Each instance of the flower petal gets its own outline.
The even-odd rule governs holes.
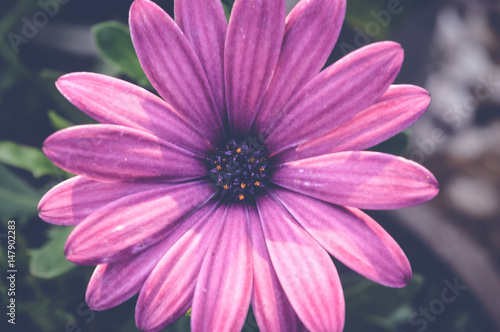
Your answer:
[[[283,331],[283,332],[306,331],[304,326],[295,313],[282,288],[277,277],[268,252],[258,213],[255,207],[250,207],[249,213],[251,224],[251,232],[253,260],[253,282],[252,305],[256,320],[260,331],[266,332]]]
[[[223,66],[224,48],[227,26],[226,16],[220,0],[176,0],[174,3],[175,17],[175,21],[184,33],[198,56],[207,76],[221,119],[225,119],[226,115],[225,100],[224,73]]]
[[[78,225],[70,235],[66,243],[65,252],[67,259],[80,265],[92,265],[126,259],[164,239],[184,218],[201,207],[213,197],[215,193],[212,185],[206,182],[191,182],[177,185],[167,185],[163,184],[151,185],[151,189],[128,196],[107,205],[91,215]]]
[[[223,126],[212,93],[208,80],[198,57],[186,37],[172,19],[158,5],[148,0],[135,0],[131,7],[130,14],[130,25],[132,40],[142,66],[150,81],[161,96],[204,136],[211,142],[216,142],[223,136]]]
[[[192,179],[206,175],[206,167],[202,161],[193,156],[189,152],[142,131],[121,126],[111,125],[82,125],[65,129],[57,132],[48,137],[44,143],[43,151],[56,165],[68,172],[86,176],[91,179],[112,182],[118,181],[157,180],[167,181]]]
[[[106,205],[121,198],[150,188],[150,184],[122,183],[106,183],[94,181],[80,176],[76,176],[57,185],[47,192],[42,198],[38,206],[40,218],[47,222],[59,225],[76,225],[91,214]]]
[[[287,17],[284,38],[278,62],[272,79],[254,123],[257,132],[266,128],[272,120],[283,108],[293,95],[313,77],[319,73],[332,51],[341,29],[344,18],[346,4],[345,0],[312,0],[308,1],[300,1],[293,9]]]
[[[396,85],[389,88],[376,103],[359,113],[352,119],[318,138],[305,142],[276,156],[282,162],[303,159],[341,151],[363,150],[382,142],[408,127],[424,113],[430,103],[430,97],[427,91],[419,87],[408,85]]]
[[[298,316],[307,328],[312,331],[342,331],[344,324],[344,313],[345,309],[342,288],[338,274],[331,259],[324,249],[298,224],[282,205],[269,196],[257,198],[257,205],[270,257],[278,278],[288,299]]]
[[[196,153],[201,156],[205,156],[206,151],[212,146],[198,133],[167,103],[152,93],[126,81],[103,75],[91,73],[72,73],[59,78],[56,85],[60,92],[72,103],[78,108],[96,120],[104,124],[111,124],[120,125],[145,131],[176,145]]]
[[[160,260],[165,254],[172,256],[173,253],[179,253],[178,248],[188,241],[196,242],[200,235],[199,234],[206,226],[205,218],[213,213],[215,205],[208,203],[197,211],[186,220],[180,224],[166,239],[159,242],[155,245],[142,251],[138,254],[129,259],[98,265],[94,272],[88,286],[86,296],[86,301],[89,307],[93,310],[104,310],[116,306],[130,298],[140,290],[144,283]],[[199,256],[187,256],[192,262]],[[182,256],[175,259],[182,259]]]
[[[236,0],[233,7],[227,34],[224,59],[227,108],[230,128],[233,135],[245,135],[249,129],[270,82],[279,56],[284,33],[286,9],[285,0]]]
[[[272,182],[294,191],[336,204],[367,209],[393,209],[407,207],[421,204],[433,198],[438,192],[438,185],[434,176],[424,167],[410,160],[383,153],[362,151],[363,152],[341,152],[282,164],[273,172]]]
[[[404,287],[411,279],[412,273],[410,263],[402,250],[392,237],[376,222],[370,217],[356,208],[343,207],[324,202],[316,199],[286,190],[277,189],[272,191],[292,215],[320,245],[324,247],[328,252],[350,268],[368,278],[383,285],[393,287]]]
[[[249,307],[252,290],[252,258],[247,210],[246,206],[239,204],[234,204],[228,207],[226,216],[223,220],[203,262],[199,275],[194,295],[192,308],[191,327],[193,332],[200,331],[239,331],[243,326]]]
[[[356,114],[372,104],[386,91],[397,75],[403,60],[403,50],[399,44],[392,42],[378,42],[362,48],[349,54],[329,67],[307,83],[302,89],[297,92],[264,133],[265,141],[270,148],[270,155],[307,140],[320,136],[335,127],[353,118]]]
[[[136,305],[136,320],[139,330],[157,331],[174,322],[184,314],[191,305],[197,279],[205,256],[225,212],[225,206],[218,206],[211,205],[210,210],[196,216],[196,221],[191,218],[184,223],[191,221],[191,229],[185,229],[182,237],[175,242],[156,266],[142,288]]]

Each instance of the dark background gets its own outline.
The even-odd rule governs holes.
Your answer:
[[[338,43],[329,60],[329,65],[348,51],[378,40],[394,40],[402,44],[405,51],[405,62],[396,83],[415,84],[429,89],[433,99],[428,112],[404,134],[379,147],[380,150],[400,154],[423,164],[435,174],[440,184],[440,194],[432,201],[420,207],[386,212],[370,212],[394,237],[407,253],[414,271],[414,281],[405,289],[397,290],[375,285],[354,274],[337,262],[345,288],[347,312],[346,331],[500,331],[500,203],[500,123],[499,118],[500,92],[500,6],[497,1],[435,0],[348,0],[346,20]],[[51,110],[74,125],[92,121],[63,99],[54,87],[55,80],[62,74],[77,71],[99,72],[131,80],[102,58],[94,42],[90,27],[104,21],[115,20],[126,24],[131,1],[91,0],[61,0],[57,13],[15,50],[12,44],[13,33],[21,37],[27,21],[33,22],[34,16],[43,9],[38,1],[2,0],[0,6],[0,141],[8,141],[40,149],[44,139],[56,130],[48,115]],[[43,222],[36,216],[36,202],[48,189],[65,178],[65,173],[54,169],[46,175],[35,177],[29,166],[20,167],[5,156],[0,149],[0,180],[1,254],[1,326],[20,331],[135,331],[134,312],[136,297],[113,309],[94,313],[84,304],[85,288],[93,269],[88,267],[70,267],[58,276],[45,276],[35,269],[36,251],[48,245],[53,227]],[[6,228],[8,219],[16,219],[17,243],[16,326],[7,324],[4,311],[7,304],[6,259]],[[455,282],[466,286],[450,304],[441,301],[441,292]],[[23,197],[26,208],[11,209],[7,199],[16,195]],[[189,328],[189,317],[184,317],[169,331],[184,331]],[[156,1],[172,15],[173,0]],[[244,331],[257,330],[250,312]],[[52,250],[54,256],[60,255],[57,244]]]

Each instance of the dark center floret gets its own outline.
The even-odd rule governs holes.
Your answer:
[[[211,157],[209,159],[209,173],[215,185],[220,192],[222,199],[232,201],[241,201],[253,198],[256,194],[260,192],[266,187],[267,181],[267,155],[264,147],[257,138],[251,136],[244,139],[231,139]]]

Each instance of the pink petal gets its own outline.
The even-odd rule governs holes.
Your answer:
[[[249,129],[270,82],[279,56],[284,33],[286,9],[284,0],[235,0],[228,28],[224,57],[227,107],[230,127],[233,135],[245,135]]]
[[[194,241],[198,239],[200,231],[206,228],[205,218],[213,213],[215,205],[208,203],[197,211],[182,223],[165,239],[159,242],[155,245],[142,251],[129,259],[98,265],[94,272],[88,286],[86,296],[86,301],[89,307],[93,310],[104,310],[116,306],[130,298],[139,291],[150,274],[163,256],[178,252],[177,248],[187,241]],[[193,262],[193,256],[188,258]]]
[[[130,24],[132,40],[142,66],[150,81],[161,96],[204,136],[212,142],[216,142],[223,136],[223,127],[206,74],[198,57],[186,37],[175,23],[158,5],[148,0],[135,0],[130,11]]]
[[[270,257],[278,278],[288,299],[292,305],[297,315],[307,328],[312,331],[342,331],[344,324],[344,302],[342,288],[338,274],[331,259],[325,250],[299,225],[282,205],[269,196],[257,198],[257,205]]]
[[[174,3],[175,15],[175,20],[191,44],[199,59],[203,67],[207,77],[221,118],[226,119],[224,76],[223,65],[224,48],[227,26],[226,18],[222,4],[220,0],[176,0]]]
[[[265,129],[298,90],[321,70],[333,49],[341,28],[345,13],[346,0],[311,0],[299,2],[287,17],[284,37],[279,59],[270,85],[267,91],[254,124],[255,129]]]
[[[57,185],[47,192],[41,200],[38,207],[40,218],[47,222],[60,225],[77,225],[84,219],[94,212],[108,204],[125,196],[131,195],[150,188],[150,184],[120,183],[106,183],[94,181],[80,176],[76,176]]]
[[[369,45],[349,54],[329,67],[307,83],[302,89],[298,91],[263,134],[272,154],[280,151],[309,139],[315,138],[344,123],[353,118],[356,114],[372,104],[386,91],[397,75],[403,60],[403,50],[399,44],[392,42],[380,42]]]
[[[277,331],[289,332],[296,331],[306,331],[305,327],[297,317],[280,284],[268,253],[264,236],[256,208],[252,206],[249,210],[251,225],[251,232],[253,259],[253,282],[252,305],[256,320],[260,331],[268,331],[272,332]]]
[[[65,129],[52,134],[44,143],[43,151],[56,165],[68,172],[86,176],[91,179],[112,182],[117,181],[160,180],[164,181],[193,179],[206,175],[206,167],[203,161],[195,157],[189,152],[142,131],[121,126],[111,125],[82,125]]]
[[[160,98],[150,92],[135,85],[118,79],[103,75],[90,73],[72,73],[62,77],[56,82],[56,86],[63,95],[78,108],[101,123],[120,125],[145,131],[176,145],[196,153],[201,156],[205,156],[206,151],[212,146],[198,133],[169,105]]]
[[[303,143],[278,155],[279,160],[283,162],[318,156],[335,152],[366,149],[382,142],[408,127],[424,113],[430,103],[430,97],[427,91],[419,87],[408,85],[396,85],[389,88],[376,103],[359,113],[349,121],[319,137]]]
[[[239,204],[233,204],[228,208],[226,216],[222,221],[215,237],[204,259],[198,279],[193,299],[191,325],[193,332],[200,331],[239,331],[243,326],[249,307],[252,290],[252,258],[247,209],[245,205]]]
[[[204,215],[198,215],[195,223],[191,222],[191,229],[184,230],[183,234],[168,251],[160,261],[142,287],[136,307],[136,320],[139,330],[158,331],[180,318],[190,308],[195,288],[197,279],[205,256],[225,212],[225,206],[211,206],[209,211],[204,210]]]
[[[404,287],[411,279],[412,272],[409,261],[402,250],[392,237],[376,222],[370,217],[358,209],[338,206],[286,190],[277,189],[273,191],[281,202],[293,216],[307,231],[313,238],[331,254],[353,270],[374,281],[383,285],[393,287]]]
[[[164,239],[184,218],[210,200],[215,194],[212,185],[206,182],[192,182],[178,185],[167,185],[163,184],[151,185],[151,189],[128,196],[107,205],[91,215],[78,225],[70,235],[66,243],[65,252],[67,258],[75,263],[83,265],[95,265],[103,263],[126,259]]]
[[[410,160],[383,153],[362,151],[363,152],[341,152],[282,164],[273,172],[272,182],[294,191],[336,204],[368,209],[393,209],[407,207],[421,204],[433,198],[438,192],[438,184],[432,173],[422,166]]]

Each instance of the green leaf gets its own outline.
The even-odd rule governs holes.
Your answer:
[[[386,0],[351,0],[347,9],[344,23],[359,29],[360,33],[365,34],[366,37],[370,39],[369,44],[373,41],[382,40],[386,39],[390,31],[391,25],[389,24],[380,24],[373,13],[378,13],[382,10],[386,10],[387,5]],[[378,28],[376,31],[372,32],[372,26]]]
[[[67,128],[73,126],[74,124],[59,115],[54,111],[53,110],[49,110],[48,115],[49,120],[54,128],[57,130],[59,130]]]
[[[57,168],[43,153],[40,149],[19,144],[14,142],[6,141],[0,141],[0,162],[29,171],[37,178],[46,175],[56,175],[60,173]]]
[[[115,21],[108,21],[95,25],[92,29],[96,45],[102,57],[119,71],[138,81],[142,85],[151,85],[143,71],[133,46],[131,39],[130,32],[127,26]]]
[[[14,218],[22,223],[29,218],[38,214],[37,206],[42,194],[38,192],[21,179],[11,172],[4,166],[0,164],[0,215],[3,220]]]
[[[64,254],[64,246],[67,239],[74,227],[54,227],[48,231],[49,239],[45,245],[39,249],[35,250],[30,250],[30,255],[31,257],[29,267],[30,272],[33,276],[46,279],[54,278],[63,274],[75,267],[76,265],[67,260]]]

